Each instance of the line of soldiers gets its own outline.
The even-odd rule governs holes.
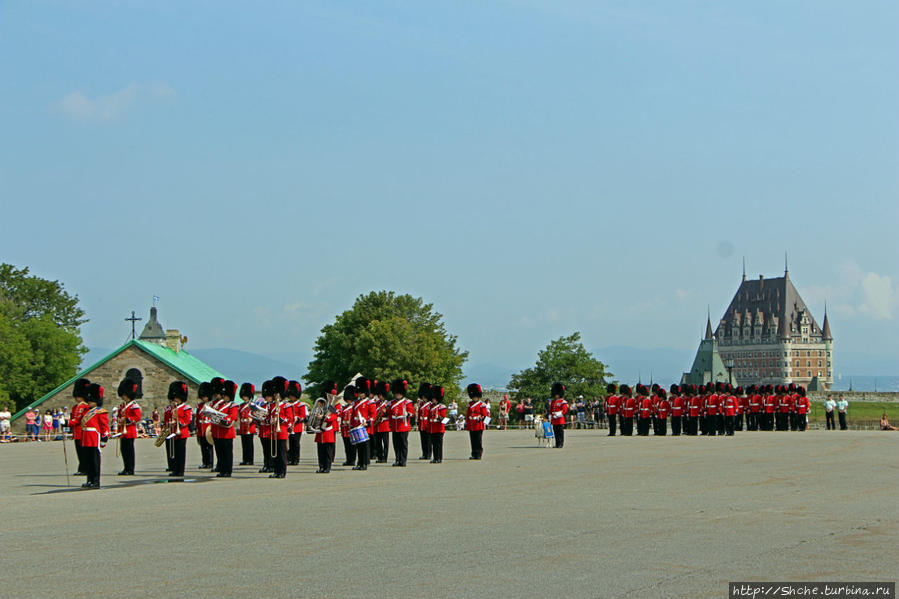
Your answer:
[[[650,388],[638,383],[633,390],[627,385],[608,384],[605,408],[609,423],[609,436],[615,436],[618,424],[623,436],[633,436],[635,421],[638,436],[648,436],[651,427],[654,435],[665,436],[670,422],[673,435],[733,435],[736,430],[747,430],[805,431],[807,424],[807,415],[810,410],[810,402],[803,387],[794,385],[734,387],[729,384],[719,382],[703,385],[671,385],[670,393],[656,384]]]
[[[254,465],[254,437],[258,437],[263,455],[263,465],[259,472],[270,474],[270,478],[285,478],[288,466],[300,462],[300,440],[306,430],[315,433],[319,473],[329,473],[334,459],[337,434],[343,439],[346,456],[345,465],[357,470],[366,470],[373,454],[377,463],[387,463],[391,439],[394,447],[394,467],[406,467],[408,455],[408,436],[414,425],[419,429],[422,445],[422,459],[441,464],[443,458],[443,438],[448,418],[443,386],[422,383],[419,388],[417,407],[407,396],[408,382],[401,378],[388,382],[359,377],[343,390],[343,402],[339,401],[336,383],[329,381],[320,385],[324,398],[317,400],[311,414],[306,403],[301,401],[302,387],[299,382],[279,376],[262,383],[261,399],[255,399],[255,386],[245,382],[239,389],[235,382],[218,377],[199,385],[196,412],[188,403],[188,385],[183,381],[173,381],[169,386],[157,447],[165,445],[168,472],[175,477],[184,476],[187,440],[191,435],[191,423],[196,422],[196,436],[201,455],[200,469],[213,470],[219,478],[231,477],[233,470],[233,443],[238,433],[241,438],[241,465]],[[72,390],[76,400],[71,420],[79,461],[78,473],[88,476],[84,487],[100,488],[100,450],[109,440],[109,416],[103,406],[103,387],[79,378]],[[118,435],[123,463],[119,476],[133,475],[135,471],[134,442],[142,413],[137,401],[138,383],[126,378],[118,385]],[[468,385],[469,402],[466,419],[471,445],[471,459],[480,460],[483,454],[483,433],[490,421],[490,410],[483,401],[480,384]]]

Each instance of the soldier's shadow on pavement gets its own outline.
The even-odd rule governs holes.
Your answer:
[[[165,478],[141,479],[107,485],[102,485],[100,490],[108,490],[128,488],[152,484],[175,483],[181,484],[185,483],[187,484],[212,481],[214,477],[188,477],[186,478]],[[52,487],[52,489],[41,492],[32,493],[32,495],[39,495],[71,492],[92,491],[98,490],[81,488],[80,483],[69,486],[55,485],[23,485],[26,487]]]

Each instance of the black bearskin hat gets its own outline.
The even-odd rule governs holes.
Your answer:
[[[481,398],[482,396],[482,389],[480,385],[476,383],[472,383],[467,386],[466,390],[468,395],[470,399]]]
[[[406,380],[401,378],[396,378],[391,384],[391,388],[394,394],[399,394],[405,396],[407,392],[408,384]]]
[[[374,384],[375,390],[375,394],[380,396],[384,396],[384,397],[388,396],[390,389],[390,384],[386,381],[376,381],[375,386]]]
[[[564,397],[565,393],[565,387],[561,382],[556,382],[552,384],[551,391],[551,396],[555,397],[556,396],[560,397]]]
[[[368,394],[371,390],[371,381],[363,376],[359,376],[354,382],[354,385],[356,389],[357,393]]]
[[[293,397],[299,399],[302,395],[302,386],[298,381],[294,380],[290,380],[288,383],[288,387],[286,392],[288,397]]]
[[[211,397],[212,393],[212,388],[211,384],[207,382],[204,382],[199,385],[197,393],[198,398],[202,399]]]
[[[653,383],[651,387],[653,393],[657,393],[660,388],[660,385],[656,383]]]
[[[619,388],[619,393],[624,396],[628,398],[631,394],[631,390],[628,384],[622,384]]]
[[[237,391],[237,384],[231,380],[227,380],[222,383],[222,394],[229,399],[232,400],[234,399]]]
[[[212,393],[215,395],[224,395],[224,379],[221,377],[215,377],[209,381],[212,388]]]
[[[322,395],[338,395],[337,383],[329,380],[321,383],[320,388]]]
[[[91,383],[87,378],[80,378],[73,383],[72,396],[76,398],[82,398],[87,399],[88,389]]]
[[[800,396],[805,397],[806,395],[806,388],[805,390],[804,386],[798,386],[797,391]]]
[[[345,401],[351,401],[357,399],[357,388],[352,384],[350,384],[345,387],[343,395]]]
[[[288,380],[284,377],[280,376],[275,376],[271,381],[271,388],[272,394],[278,394],[282,397],[286,396],[288,384]]]
[[[428,398],[431,388],[431,384],[426,382],[422,382],[419,387],[418,394],[418,398]]]
[[[437,385],[433,385],[430,389],[429,395],[429,399],[434,400],[438,402],[442,402],[444,398],[444,387]]]
[[[270,397],[272,394],[272,385],[271,380],[267,380],[262,383],[261,388],[261,393],[263,397]]]
[[[91,383],[88,388],[87,399],[90,402],[96,403],[97,407],[102,407],[104,402],[104,388],[100,385],[96,383]]]
[[[117,395],[121,397],[126,397],[132,400],[136,398],[138,388],[138,384],[131,379],[125,378],[120,383],[117,390]]]
[[[660,387],[657,391],[656,393],[658,397],[662,399],[666,398],[667,394],[665,390],[665,389]]]
[[[175,381],[170,384],[168,392],[168,400],[179,399],[183,401],[187,399],[188,392],[188,388],[186,383],[182,381]]]
[[[614,383],[610,383],[606,385],[606,390],[608,394],[615,394],[617,391],[617,385]]]
[[[680,387],[676,384],[672,384],[670,387],[670,393],[673,394],[678,394],[682,391],[680,391]]]
[[[240,386],[239,396],[242,398],[248,398],[252,399],[255,394],[255,387],[252,383],[246,382]]]

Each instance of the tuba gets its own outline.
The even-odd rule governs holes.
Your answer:
[[[328,413],[336,412],[337,395],[326,394],[326,397],[321,397],[315,400],[309,415],[306,420],[307,426],[309,431],[317,433],[322,432],[324,420]]]

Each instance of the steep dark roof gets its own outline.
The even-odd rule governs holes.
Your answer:
[[[802,320],[807,317],[808,338],[822,338],[822,331],[790,279],[787,272],[783,277],[743,280],[719,324],[716,333],[718,339],[730,339],[733,327],[736,323],[738,340],[742,333],[744,325],[748,324],[751,328],[757,325],[761,326],[762,337],[768,337],[776,334],[779,339],[801,337]]]
[[[822,339],[828,341],[833,340],[832,334],[830,328],[829,322],[826,309],[825,312],[822,330]]]

